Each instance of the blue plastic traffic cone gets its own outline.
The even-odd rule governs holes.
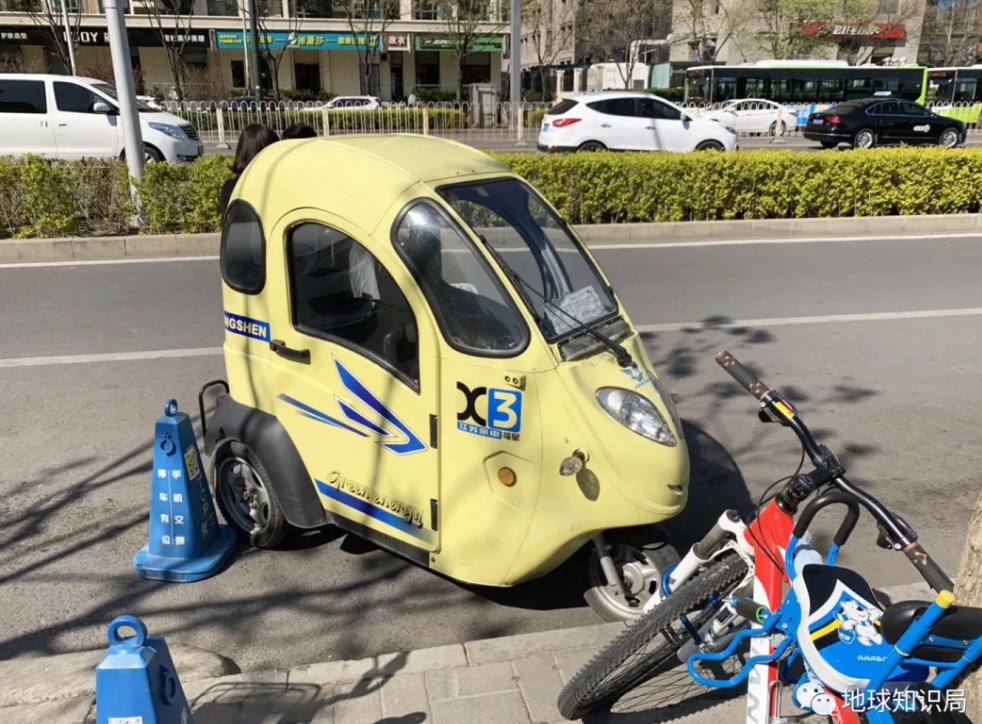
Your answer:
[[[147,724],[194,724],[194,719],[164,639],[158,636],[149,636],[146,626],[136,617],[122,616],[115,619],[108,628],[109,649],[96,668],[96,708],[97,724],[113,724],[121,722]],[[137,635],[124,639],[118,634],[121,627],[133,628]]]
[[[216,574],[235,548],[238,540],[230,527],[219,524],[189,416],[179,411],[176,400],[169,400],[165,406],[165,413],[156,423],[154,447],[154,464],[150,506],[149,538],[147,544],[135,555],[134,566],[141,577],[147,579],[186,582],[198,581]]]

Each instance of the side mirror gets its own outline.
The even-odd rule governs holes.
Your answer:
[[[692,118],[688,115],[682,112],[681,116],[681,120],[683,123],[687,123],[691,122]]]
[[[104,101],[96,101],[92,107],[92,112],[97,114],[114,115],[114,110],[110,105]]]

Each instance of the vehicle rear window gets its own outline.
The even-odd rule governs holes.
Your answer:
[[[633,117],[637,117],[637,112],[634,98],[625,97],[623,98],[613,98],[596,101],[587,104],[588,107],[602,114],[617,116]]]
[[[43,114],[47,112],[47,107],[44,81],[24,80],[1,80],[0,85],[0,113],[10,113]]]
[[[567,99],[561,101],[547,111],[547,115],[558,116],[563,115],[578,105],[576,101]]]

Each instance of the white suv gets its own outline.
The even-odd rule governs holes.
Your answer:
[[[124,142],[115,87],[99,80],[74,76],[19,74],[0,74],[0,156],[32,154],[65,159],[108,157],[117,158],[123,154]],[[146,160],[190,163],[203,154],[203,146],[193,125],[177,116],[154,109],[138,100],[141,131]]]
[[[613,150],[686,152],[696,150],[734,150],[737,146],[737,131],[720,122],[691,117],[675,105],[655,95],[635,92],[602,92],[574,96],[558,103],[544,116],[537,147],[543,151],[580,151]]]

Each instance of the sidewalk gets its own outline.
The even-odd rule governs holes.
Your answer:
[[[561,686],[603,646],[623,629],[623,624],[614,623],[478,641],[358,660],[314,664],[286,670],[215,676],[228,668],[223,659],[212,654],[175,655],[175,663],[198,724],[558,724],[563,721],[555,705]],[[0,721],[6,724],[88,724],[95,721],[90,670],[100,651],[0,663]],[[590,724],[653,724],[675,720],[681,724],[712,724],[743,721],[745,703],[740,689],[730,693],[697,687],[681,666],[626,696],[611,712],[589,718]],[[880,589],[882,602],[934,598],[924,583]]]

